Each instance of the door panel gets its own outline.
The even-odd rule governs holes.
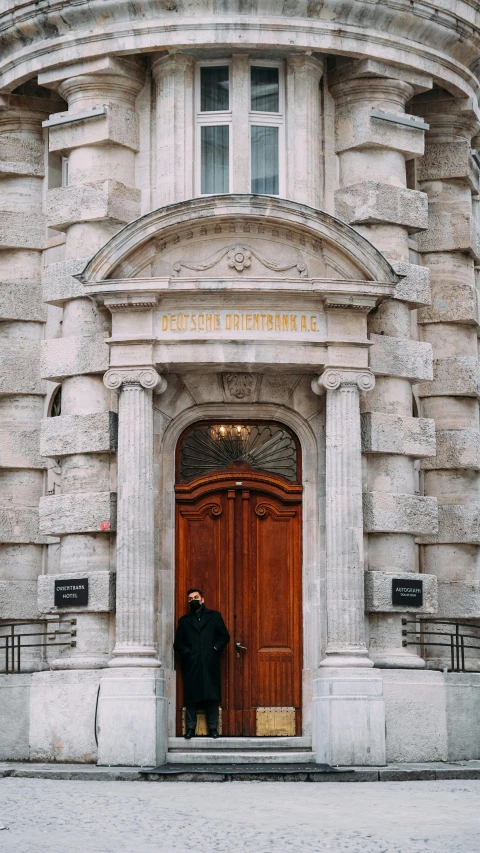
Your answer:
[[[294,707],[296,711],[296,733],[301,734],[302,612],[301,579],[301,486],[286,483],[283,478],[242,471],[242,482],[237,482],[229,472],[199,478],[195,483],[177,486],[177,573],[176,590],[177,618],[185,611],[186,592],[189,587],[198,585],[204,592],[207,606],[221,611],[231,635],[231,641],[222,658],[222,701],[223,733],[233,735],[256,735],[256,707]],[[180,733],[180,715],[183,702],[181,669],[177,663],[177,732]],[[239,642],[247,648],[238,652],[234,642]]]

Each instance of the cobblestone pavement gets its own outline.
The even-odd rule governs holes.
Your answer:
[[[0,853],[151,853],[191,853],[238,853],[363,853],[477,853],[480,849],[480,781],[449,781],[394,783],[262,783],[257,782],[207,783],[87,782],[6,778],[0,781],[0,824],[9,827],[0,832]]]

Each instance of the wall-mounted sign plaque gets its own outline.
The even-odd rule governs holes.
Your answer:
[[[396,606],[421,607],[423,604],[423,581],[415,579],[409,580],[394,578],[392,580],[392,604]]]
[[[54,603],[56,607],[60,607],[83,606],[88,605],[88,578],[74,578],[66,580],[55,580]]]

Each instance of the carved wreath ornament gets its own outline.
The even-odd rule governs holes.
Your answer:
[[[249,268],[251,265],[251,252],[247,247],[237,246],[228,251],[226,258],[229,267],[234,268],[239,272]]]
[[[275,272],[284,272],[295,269],[300,277],[305,279],[308,275],[307,266],[301,259],[286,263],[278,263],[266,257],[251,247],[244,245],[234,245],[221,249],[202,262],[184,261],[178,261],[173,264],[173,275],[180,275],[182,268],[198,272],[203,272],[210,269],[222,260],[226,255],[226,260],[229,267],[239,273],[250,268],[253,256],[266,268]]]

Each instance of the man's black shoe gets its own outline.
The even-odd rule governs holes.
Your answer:
[[[216,739],[220,737],[219,733],[218,733],[217,729],[210,729],[209,732],[209,736],[214,739]]]
[[[188,740],[195,736],[195,729],[187,729],[185,734],[184,737],[184,738]]]

